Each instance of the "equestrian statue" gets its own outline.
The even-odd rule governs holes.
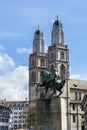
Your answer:
[[[48,71],[42,71],[41,74],[42,79],[41,83],[39,83],[38,82],[37,87],[36,89],[37,93],[40,87],[45,87],[45,96],[44,96],[45,98],[49,88],[53,90],[53,93],[48,97],[52,97],[55,93],[56,95],[56,90],[60,92],[58,96],[59,97],[63,92],[63,90],[62,90],[65,84],[65,78],[64,77],[60,78],[60,75],[59,77],[58,72],[56,68],[54,68],[53,73],[52,73]]]

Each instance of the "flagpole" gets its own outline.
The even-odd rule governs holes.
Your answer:
[[[67,63],[66,70],[66,92],[67,104],[67,130],[69,130],[69,114],[68,116],[69,112],[68,113],[69,109],[68,111],[69,107],[68,104],[69,106],[69,102],[68,99],[69,97],[68,86],[69,88],[68,83],[68,75],[69,77],[68,71],[69,67],[68,69],[68,59],[69,61],[68,56],[68,50],[67,48],[66,59]]]

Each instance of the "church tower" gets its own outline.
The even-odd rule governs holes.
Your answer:
[[[51,36],[51,46],[49,46],[48,51],[48,68],[52,73],[55,67],[56,68],[57,68],[59,74],[61,77],[65,76],[63,77],[69,78],[69,51],[68,46],[64,44],[64,35],[63,26],[61,22],[58,18],[57,16],[57,18],[53,24],[53,26]]]
[[[44,53],[44,41],[43,34],[40,30],[40,27],[38,25],[38,31],[37,29],[34,35],[33,46],[33,53],[37,52],[41,52]]]
[[[49,65],[48,69],[51,71],[54,69],[52,68],[57,68],[59,73],[61,76],[64,75],[69,77],[69,50],[67,46],[67,45],[64,44],[64,37],[63,26],[59,19],[58,20],[58,16],[57,19],[53,24],[52,32],[51,37],[51,46],[49,46],[48,51],[48,65]]]
[[[58,17],[57,15],[57,20],[54,22],[51,36],[52,42],[51,40],[53,46],[54,45],[58,45],[62,44],[63,46],[64,42],[64,34],[62,24],[58,18]]]
[[[44,42],[43,31],[42,33],[39,26],[38,28],[35,32],[34,34],[33,47],[33,52],[34,53],[30,54],[29,61],[29,100],[34,100],[41,97],[43,95],[37,95],[36,89],[37,83],[39,83],[41,80],[41,74],[42,70],[47,70],[47,55],[44,51]],[[40,94],[39,92],[38,94]]]
[[[33,47],[33,52],[34,53],[30,54],[29,61],[29,99],[32,100],[40,98],[45,94],[42,92],[37,93],[36,91],[36,87],[37,85],[41,80],[41,73],[43,70],[47,70],[52,72],[53,73],[54,68],[57,68],[58,72],[60,76],[60,77],[64,77],[68,79],[69,77],[69,51],[68,46],[64,44],[64,35],[63,26],[61,22],[58,18],[54,21],[52,30],[51,35],[51,46],[48,47],[48,53],[45,53],[44,48],[45,45],[44,40],[43,32],[39,29],[41,28],[39,26],[37,30],[36,30],[34,34]],[[64,92],[63,92],[66,97],[67,93],[67,87],[63,87],[66,88]]]

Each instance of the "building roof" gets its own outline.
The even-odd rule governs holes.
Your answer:
[[[0,104],[0,109],[9,109],[9,107],[3,104]]]
[[[39,34],[42,32],[39,30],[40,29],[36,30],[36,32],[34,33]]]
[[[38,24],[38,28],[35,32],[36,36],[37,35],[43,34],[40,29],[40,26]]]
[[[7,108],[19,106],[25,107],[23,106],[28,106],[28,101],[11,101],[5,100],[1,100],[1,102],[0,106],[9,107]]]
[[[6,101],[6,105],[14,104],[15,106],[15,104],[18,105],[20,104],[21,105],[28,103],[28,101]]]
[[[6,103],[14,103],[12,104],[19,103],[25,103],[27,101],[10,101],[6,100]]]
[[[62,24],[60,20],[58,19],[58,15],[57,18],[54,22],[53,25],[57,27],[61,27],[62,29]]]
[[[85,80],[80,80],[74,79],[70,79],[69,82],[69,88],[72,89],[76,89],[87,90],[87,81]]]
[[[57,20],[53,23],[57,26],[59,26],[60,23],[59,20]]]

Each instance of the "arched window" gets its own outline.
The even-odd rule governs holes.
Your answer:
[[[64,53],[62,50],[60,54],[60,59],[64,59],[65,58]]]
[[[31,81],[34,82],[35,80],[35,73],[36,72],[32,71],[31,76]]]
[[[32,65],[34,68],[34,60],[32,60]]]
[[[14,129],[17,129],[17,125],[14,125]]]
[[[54,71],[54,65],[51,65],[50,70],[53,74]]]
[[[1,130],[4,130],[4,126],[3,127],[2,125]]]
[[[8,130],[8,126],[5,126],[5,130]]]
[[[18,127],[20,130],[22,127],[20,123]]]
[[[26,124],[23,124],[23,128],[26,128]]]
[[[65,75],[65,66],[62,64],[60,67],[60,73],[61,77],[64,77]]]
[[[51,61],[55,60],[54,59],[54,53],[52,51],[51,56]]]
[[[40,65],[43,66],[45,65],[45,61],[46,60],[42,59],[41,59],[40,63],[41,61]]]

